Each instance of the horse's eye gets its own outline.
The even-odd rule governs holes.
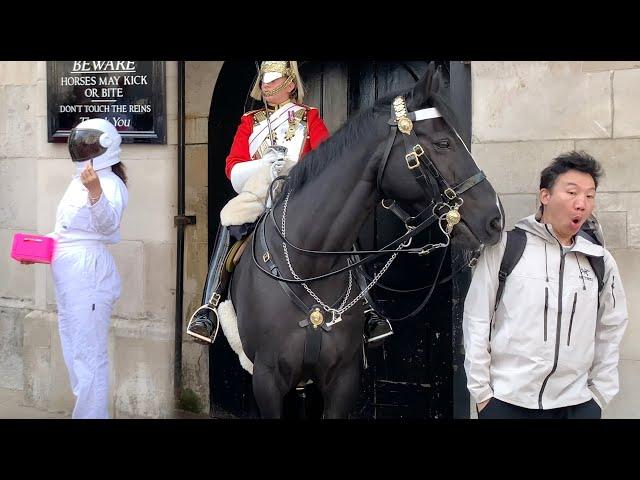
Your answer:
[[[449,140],[447,139],[442,139],[435,142],[434,143],[435,146],[439,148],[446,149],[448,149],[450,146]]]

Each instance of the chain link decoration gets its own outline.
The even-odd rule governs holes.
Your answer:
[[[306,283],[301,284],[310,296],[315,299],[322,308],[326,311],[332,313],[333,318],[332,322],[328,323],[328,326],[341,321],[341,315],[355,305],[378,281],[387,270],[398,255],[397,251],[390,258],[381,270],[376,274],[372,280],[349,304],[344,306],[350,295],[353,283],[351,269],[349,272],[349,281],[346,295],[339,308],[335,309],[329,306],[325,303],[310,289]],[[284,238],[286,235],[286,212],[290,195],[289,191],[283,205],[282,224],[281,232]],[[295,273],[290,260],[287,247],[285,241],[282,244],[285,257],[288,267],[292,275],[297,281],[301,278]],[[398,251],[410,245],[410,241],[405,244],[401,244],[395,249]]]
[[[262,93],[264,97],[270,97],[275,95],[279,93],[285,89],[293,80],[294,78],[293,76],[289,76],[281,85],[273,89],[269,90],[263,90]]]

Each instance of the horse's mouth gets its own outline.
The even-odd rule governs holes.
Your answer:
[[[479,249],[482,243],[470,229],[463,220],[457,224],[453,230],[451,237],[451,242],[453,246],[466,250],[475,250]]]

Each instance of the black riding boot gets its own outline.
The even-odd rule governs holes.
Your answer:
[[[381,344],[383,339],[393,334],[393,330],[388,319],[380,317],[369,305],[366,305],[365,314],[365,330],[364,334],[365,338],[365,342],[371,346],[374,344]]]
[[[203,304],[193,314],[187,326],[187,334],[192,336],[200,343],[213,343],[216,337],[219,326],[217,307],[225,297],[231,273],[224,263],[232,245],[228,227],[219,226],[216,239],[215,248],[212,254],[202,300]]]

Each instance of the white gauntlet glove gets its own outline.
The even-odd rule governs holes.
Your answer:
[[[232,186],[237,193],[241,192],[243,187],[247,180],[261,168],[265,166],[270,167],[270,173],[273,178],[277,177],[285,162],[285,157],[287,150],[285,146],[268,146],[263,156],[259,159],[238,163],[232,168],[231,175]],[[273,176],[274,172],[277,175]]]
[[[270,166],[270,172],[272,180],[278,176],[281,169],[284,164],[284,160],[287,152],[287,148],[283,146],[271,146],[267,148],[263,156],[263,160],[269,162]]]
[[[267,147],[263,156],[263,159],[267,157],[272,158],[270,157],[275,157],[275,161],[279,160],[283,160],[287,153],[287,148],[279,145],[274,145],[276,146],[271,146]]]

